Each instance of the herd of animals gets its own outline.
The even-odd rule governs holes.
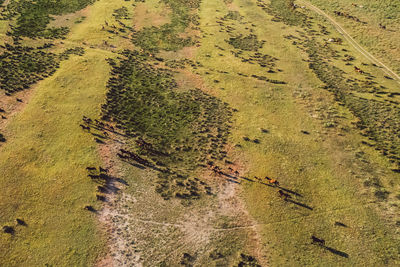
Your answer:
[[[98,120],[97,119],[93,120],[90,118],[83,116],[83,123],[79,125],[84,131],[90,132],[92,129],[101,130],[104,137],[107,138],[112,134],[117,133],[115,128],[111,125]],[[277,189],[277,195],[285,202],[289,201],[292,197],[288,190],[281,187],[278,180],[270,178],[266,175],[264,179],[255,176],[254,177],[258,182],[266,184]],[[108,174],[109,170],[100,166],[98,168],[90,166],[85,168],[88,172],[88,177],[95,181],[103,181],[107,182],[110,178]],[[137,154],[131,151],[123,149],[121,149],[117,155],[120,159],[132,159],[141,164],[145,165],[149,163]],[[208,165],[214,174],[218,176],[229,175],[233,175],[233,177],[240,177],[240,172],[229,167],[227,171],[223,171],[221,167],[214,165]],[[97,185],[97,191],[104,194],[96,194],[97,201],[106,201],[105,193],[109,192],[104,185]],[[314,235],[310,235],[311,243],[323,247],[327,246],[325,240]],[[140,147],[143,147],[150,150],[152,145],[142,140],[138,140],[136,144]],[[14,234],[15,230],[14,226],[3,226],[3,233]],[[16,226],[28,226],[22,219],[16,218]],[[92,205],[86,205],[83,209],[93,212],[98,212]],[[365,72],[356,66],[353,69],[362,75]],[[354,18],[341,12],[335,12],[336,15],[349,17],[350,18]],[[95,140],[98,143],[103,143],[103,141],[96,137]],[[335,225],[346,226],[339,222],[335,222]],[[386,27],[380,24],[381,29]],[[0,112],[2,112],[1,108]],[[2,117],[4,119],[3,114]]]
[[[85,116],[83,118],[83,123],[79,125],[83,130],[89,132],[93,128],[97,130],[103,131],[104,137],[109,137],[108,130],[111,133],[116,133],[115,127],[107,123],[102,122],[97,119],[93,120]],[[266,176],[262,178],[254,176],[254,179],[260,183],[279,189],[277,191],[277,196],[287,203],[292,197],[291,193],[298,195],[296,192],[283,188],[278,180]],[[88,172],[88,177],[95,181],[102,180],[106,185],[112,177],[108,175],[108,169],[100,166],[98,168],[89,166],[91,167],[85,167]],[[225,170],[221,167],[209,162],[208,167],[216,176],[220,177],[224,176],[234,178],[236,179],[241,177],[239,171],[229,167]],[[121,148],[117,154],[118,158],[122,160],[127,159],[131,159],[145,166],[149,164],[149,162],[134,152]],[[325,240],[317,237],[315,235],[311,235],[311,243],[324,247],[325,247]],[[140,139],[135,141],[138,146],[148,149],[152,149],[152,144]],[[108,193],[107,186],[103,185],[99,185],[96,190],[100,193]],[[83,208],[92,212],[98,212],[92,205],[87,205]],[[104,194],[95,194],[98,201],[106,201]],[[335,225],[345,226],[346,225],[336,221]]]

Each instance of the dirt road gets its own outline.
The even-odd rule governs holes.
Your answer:
[[[337,23],[333,18],[317,7],[308,2],[303,0],[299,0],[298,3],[303,5],[317,13],[323,16],[329,20],[341,35],[358,51],[363,55],[370,61],[375,64],[381,67],[381,68],[386,74],[394,79],[400,84],[400,76],[397,74],[383,63],[377,59],[371,54],[362,47],[346,32],[344,28]]]

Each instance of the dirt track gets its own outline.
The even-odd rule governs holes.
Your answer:
[[[333,18],[317,7],[308,2],[303,0],[299,0],[298,3],[305,5],[308,8],[323,16],[329,20],[341,35],[359,52],[363,55],[370,61],[375,64],[380,66],[383,71],[388,75],[394,79],[400,84],[400,76],[398,75],[392,70],[383,63],[377,59],[371,54],[358,44],[345,30],[342,26],[336,22]]]

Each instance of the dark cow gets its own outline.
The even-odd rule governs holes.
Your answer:
[[[96,210],[94,209],[95,208],[89,205],[85,206],[84,210],[85,209],[92,212],[96,212]]]
[[[90,126],[87,126],[80,124],[79,126],[84,130],[90,131],[91,127],[90,129]]]
[[[13,227],[9,226],[3,226],[3,228],[2,228],[4,233],[13,234],[14,234],[15,231]]]
[[[21,219],[17,218],[16,221],[18,225],[26,226],[27,225],[25,221]]]
[[[312,244],[316,244],[321,246],[325,246],[325,241],[324,239],[320,239],[316,237],[313,235],[311,236],[312,242]]]
[[[102,201],[106,201],[106,197],[105,196],[96,194],[96,196],[97,200]]]
[[[102,168],[100,165],[99,168],[100,173],[108,173],[108,169],[106,168]]]
[[[284,199],[286,202],[288,198],[291,198],[291,196],[283,191],[284,190],[280,190],[278,191],[279,197],[280,197]]]

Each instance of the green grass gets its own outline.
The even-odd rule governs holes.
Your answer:
[[[196,17],[190,15],[190,10],[198,7],[200,1],[196,0],[191,1],[173,0],[164,0],[165,4],[171,9],[171,22],[158,27],[153,26],[151,27],[146,27],[136,33],[133,39],[134,44],[144,49],[153,53],[161,50],[172,51],[176,51],[192,44],[193,44],[193,40],[189,37],[184,38],[179,36],[188,27],[190,23],[196,23]]]
[[[86,177],[85,166],[101,164],[97,152],[97,148],[90,136],[81,131],[78,125],[83,115],[96,116],[98,111],[95,107],[102,101],[108,69],[104,56],[89,51],[85,57],[74,56],[69,60],[62,63],[59,71],[53,76],[40,83],[35,89],[35,93],[28,105],[9,125],[6,132],[7,142],[1,148],[0,164],[1,168],[1,181],[4,186],[0,199],[1,207],[1,225],[15,225],[15,218],[21,218],[27,223],[27,227],[17,226],[15,236],[3,235],[0,244],[3,253],[0,260],[3,266],[42,266],[46,264],[61,266],[84,266],[92,264],[99,253],[103,251],[104,242],[94,220],[94,215],[84,209],[85,205],[95,205],[95,184]]]
[[[228,52],[223,52],[223,60],[209,60],[218,56],[213,45],[217,44],[225,48],[221,41],[226,39],[226,34],[219,32],[219,28],[204,27],[204,38],[196,59],[200,61],[206,68],[214,70],[225,70],[227,74],[213,72],[205,78],[211,88],[214,79],[220,80],[220,87],[225,90],[214,89],[214,93],[239,111],[234,117],[235,121],[232,136],[232,144],[241,144],[237,150],[237,157],[249,168],[245,175],[251,179],[254,175],[261,177],[266,175],[279,180],[284,187],[299,193],[304,197],[295,197],[295,201],[313,208],[313,210],[285,202],[278,198],[276,190],[257,183],[245,182],[243,195],[250,213],[259,224],[263,250],[272,266],[300,266],[307,265],[340,266],[397,264],[399,260],[397,256],[396,241],[392,238],[390,228],[382,223],[377,211],[379,204],[369,206],[365,204],[376,199],[362,184],[363,176],[373,176],[380,168],[375,161],[387,168],[391,165],[372,150],[363,148],[366,154],[369,169],[358,161],[350,151],[346,152],[345,148],[360,149],[359,143],[362,138],[353,130],[343,139],[337,135],[339,131],[335,126],[331,131],[324,127],[326,121],[319,122],[310,118],[309,113],[315,113],[319,105],[323,111],[332,108],[343,114],[334,120],[348,131],[354,117],[349,111],[333,101],[332,95],[321,90],[321,84],[302,59],[302,55],[296,47],[282,40],[282,35],[293,33],[296,28],[289,28],[283,24],[270,22],[271,17],[263,11],[271,11],[271,6],[263,10],[249,1],[234,1],[235,5],[241,7],[240,13],[248,21],[256,25],[253,29],[259,40],[267,40],[260,52],[277,57],[276,65],[284,72],[266,75],[272,78],[288,82],[287,86],[268,85],[236,75],[238,72],[258,75],[263,72],[258,66],[245,64],[232,57]],[[201,25],[213,25],[215,14],[222,15],[228,11],[221,2],[205,2],[202,6],[200,16]],[[326,239],[328,246],[349,254],[348,258],[341,257],[321,248],[310,245],[310,238],[313,234]],[[277,17],[291,25],[302,25],[303,19],[293,15],[287,16],[288,6],[282,1],[274,1],[274,8],[286,10]],[[298,91],[305,95],[304,106],[299,104],[293,97],[293,91]],[[395,174],[389,173],[381,177],[387,187],[389,181],[395,181]],[[243,141],[244,136],[261,140],[259,144]],[[345,222],[350,228],[341,228],[333,225],[335,221]],[[241,29],[239,24],[228,24],[237,29]],[[268,134],[261,132],[261,128],[270,130]],[[302,134],[301,130],[309,131],[310,135]],[[399,188],[396,181],[392,189]],[[351,172],[357,173],[355,179]]]
[[[394,0],[372,1],[374,0],[362,0],[357,2],[358,7],[352,6],[353,1],[347,0],[332,1],[318,0],[312,0],[311,3],[324,10],[342,25],[349,33],[353,37],[365,48],[384,63],[393,68],[397,74],[400,70],[400,59],[399,55],[400,47],[398,44],[400,43],[398,32],[400,28],[400,6],[398,2]],[[332,12],[336,10],[341,10],[359,18],[362,21],[366,22],[366,24],[358,23],[346,18],[335,16]],[[379,24],[386,26],[386,29],[380,29]]]
[[[11,93],[27,89],[33,84],[53,74],[59,66],[60,59],[56,54],[37,50],[30,47],[13,46],[7,45],[5,49],[5,52],[0,55],[0,71],[1,75],[0,82],[0,88],[9,93]]]
[[[398,244],[394,220],[400,204],[398,176],[389,170],[392,166],[388,158],[382,157],[355,126],[361,122],[374,127],[386,118],[396,118],[395,109],[387,111],[388,100],[397,101],[392,82],[377,73],[371,85],[367,78],[354,73],[354,65],[361,66],[367,72],[377,71],[372,65],[362,65],[362,58],[348,44],[323,46],[323,39],[340,37],[319,18],[310,18],[310,13],[299,14],[290,9],[290,1],[257,2],[246,0],[222,1],[192,1],[175,0],[164,1],[171,11],[170,23],[155,27],[146,27],[136,33],[134,44],[149,52],[169,50],[152,56],[130,51],[114,55],[105,41],[120,48],[133,48],[127,36],[102,30],[103,24],[118,25],[118,19],[130,26],[130,15],[135,13],[131,1],[97,1],[84,14],[87,18],[80,23],[71,25],[64,44],[59,43],[51,51],[58,53],[77,45],[85,47],[85,54],[79,49],[66,51],[82,55],[70,55],[53,75],[38,83],[28,104],[1,132],[7,141],[0,144],[0,179],[3,189],[0,199],[0,224],[15,226],[16,236],[2,234],[0,264],[6,266],[88,266],[104,255],[106,239],[98,228],[95,215],[83,209],[85,205],[101,206],[95,202],[95,184],[86,177],[85,167],[102,165],[93,137],[79,129],[82,116],[98,118],[102,106],[105,120],[113,119],[132,137],[142,137],[169,158],[135,147],[133,138],[123,139],[129,149],[148,159],[152,166],[171,172],[160,173],[118,161],[114,163],[119,176],[129,184],[116,197],[114,210],[123,216],[114,216],[112,221],[118,241],[117,253],[123,260],[139,254],[144,265],[170,266],[192,262],[204,266],[228,266],[255,265],[258,251],[264,256],[257,259],[272,266],[378,266],[399,264]],[[277,189],[243,179],[235,186],[208,178],[197,167],[211,159],[221,166],[228,147],[229,157],[247,178],[268,176],[278,179],[283,187],[302,196],[293,196],[294,202],[285,202],[277,196]],[[199,22],[201,32],[201,46],[190,61],[184,59],[186,50],[179,50],[194,43],[184,36],[189,26]],[[240,191],[251,219],[240,213],[240,207],[231,193]],[[331,251],[310,244],[311,234],[325,239]],[[253,229],[225,229],[232,226],[253,224],[259,236],[254,236]],[[387,142],[396,130],[390,123],[383,134]],[[229,130],[227,122],[231,115],[227,106],[237,109]],[[29,226],[16,226],[15,218],[24,219]],[[177,199],[172,196],[189,196],[194,191],[192,199]],[[179,68],[172,71],[163,69],[163,64]],[[77,11],[78,1],[69,3],[75,8],[64,10]],[[355,57],[349,66],[345,54]],[[349,227],[335,226],[336,220]],[[104,60],[111,57],[112,68]],[[34,68],[29,62],[22,67]],[[238,36],[244,37],[225,42]]]
[[[51,20],[50,15],[61,15],[67,13],[71,13],[81,9],[94,2],[91,0],[75,0],[71,1],[61,0],[57,1],[41,0],[34,2],[24,0],[16,2],[16,5],[7,5],[5,13],[10,11],[15,12],[12,16],[17,16],[15,29],[12,33],[17,36],[24,36],[34,38],[34,37],[55,38],[60,38],[64,36],[68,33],[68,28],[64,27],[54,28],[55,27],[47,28],[47,26]]]
[[[122,61],[109,63],[114,65],[108,85],[107,101],[103,108],[103,118],[108,121],[113,121],[123,128],[127,134],[144,140],[151,145],[151,150],[141,149],[133,144],[133,148],[159,166],[165,166],[166,172],[159,175],[160,180],[157,189],[166,199],[175,196],[183,198],[198,198],[200,193],[198,181],[189,179],[193,170],[215,160],[223,160],[227,154],[224,148],[229,131],[227,122],[230,118],[231,112],[227,105],[215,98],[206,94],[199,89],[193,88],[181,92],[177,91],[177,84],[170,71],[157,69],[148,63],[149,57],[135,52],[124,51]]]
[[[109,70],[109,66],[105,60],[114,54],[101,50],[88,48],[83,55],[82,48],[76,48],[74,38],[80,38],[80,26],[86,29],[102,27],[97,18],[90,17],[79,25],[72,26],[71,34],[64,47],[57,46],[50,50],[61,55],[64,60],[53,76],[48,77],[34,86],[34,94],[25,108],[11,120],[5,129],[1,131],[7,141],[0,146],[0,179],[5,188],[0,197],[0,226],[9,225],[15,227],[15,235],[11,236],[2,233],[0,264],[4,266],[82,266],[90,266],[98,260],[99,255],[105,252],[105,237],[98,227],[96,215],[84,209],[87,204],[100,208],[96,199],[96,185],[87,176],[85,168],[90,165],[98,166],[102,164],[98,152],[98,148],[92,137],[81,131],[79,125],[83,116],[98,117],[100,110],[100,105],[104,99]],[[92,7],[94,16],[103,8],[107,7],[108,3],[98,2]],[[35,64],[30,64],[29,57],[21,67],[36,70]],[[16,226],[16,218],[24,219],[28,226]],[[104,34],[93,36],[97,42],[101,42]],[[120,7],[120,3],[114,3],[115,8]],[[41,59],[36,57],[34,63]],[[33,46],[37,45],[32,41]]]

